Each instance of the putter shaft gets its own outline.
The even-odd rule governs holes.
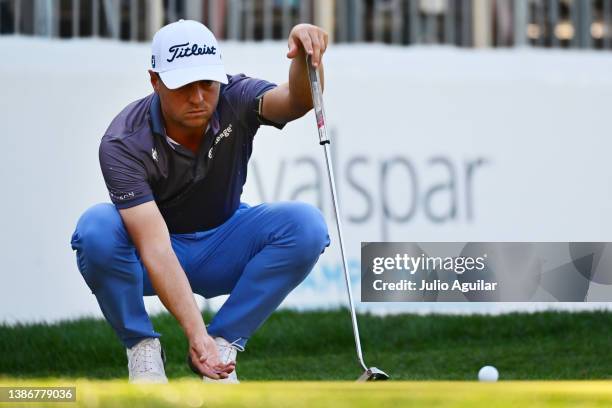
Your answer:
[[[313,106],[316,117],[320,143],[324,147],[328,176],[335,216],[341,254],[345,279],[349,301],[352,324],[358,360],[363,369],[367,372],[368,368],[363,359],[358,326],[351,288],[349,271],[345,253],[340,214],[338,204],[336,199],[337,195],[334,179],[333,167],[331,161],[329,149],[330,140],[327,136],[326,129],[326,120],[322,96],[322,92],[318,70],[312,66],[310,56],[307,56],[306,61],[308,69],[310,86],[313,100]]]

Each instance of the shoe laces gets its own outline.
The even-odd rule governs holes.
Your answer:
[[[223,363],[228,363],[232,358],[235,362],[235,357],[240,347],[238,344],[238,340],[233,341],[235,342],[229,343],[224,342],[222,343],[217,343],[219,353],[221,359]]]
[[[143,373],[146,372],[150,372],[154,370],[155,355],[160,352],[157,346],[155,339],[146,339],[137,344],[131,351],[131,359],[130,357],[131,370]],[[161,351],[162,357],[163,359],[163,351]]]

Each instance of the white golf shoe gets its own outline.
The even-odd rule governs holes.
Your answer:
[[[222,363],[226,364],[232,361],[236,362],[236,358],[238,349],[234,344],[230,343],[225,339],[221,337],[215,337],[214,339],[216,343],[220,359]],[[237,377],[236,369],[233,370],[227,378],[215,380],[205,376],[203,376],[203,382],[218,383],[236,384],[240,383]]]
[[[148,338],[141,341],[131,348],[126,349],[128,360],[129,382],[137,384],[148,383],[168,383],[164,367],[165,359],[165,355],[158,338]]]

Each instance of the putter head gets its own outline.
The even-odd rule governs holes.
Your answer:
[[[375,367],[369,367],[357,380],[358,382],[373,381],[380,381],[387,380],[391,377],[387,374],[381,370]]]

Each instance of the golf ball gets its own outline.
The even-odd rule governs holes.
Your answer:
[[[499,376],[498,370],[493,366],[485,366],[480,369],[478,373],[478,377],[479,381],[486,382],[495,382],[498,380]]]

